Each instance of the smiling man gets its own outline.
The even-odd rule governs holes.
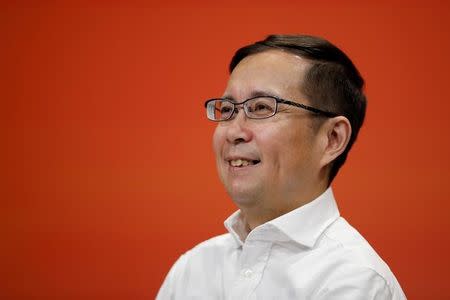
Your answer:
[[[366,101],[363,91],[364,81],[350,59],[340,50],[324,39],[310,36],[273,35],[264,40],[239,49],[231,60],[229,81],[222,97],[208,100],[205,104],[208,119],[218,122],[213,139],[213,144],[219,176],[229,195],[239,209],[224,222],[228,233],[205,241],[183,255],[172,268],[158,294],[157,299],[406,299],[394,275],[363,237],[340,216],[331,187],[331,182],[344,162],[364,120]]]

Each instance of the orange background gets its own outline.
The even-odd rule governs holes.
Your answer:
[[[157,2],[96,1],[73,5],[54,1],[0,3],[1,141],[1,234],[0,299],[152,299],[173,262],[179,255],[199,242],[224,231],[222,221],[236,209],[225,193],[216,175],[210,139],[215,126],[204,118],[203,100],[221,95],[227,79],[227,65],[235,50],[270,33],[307,33],[323,36],[341,47],[354,61],[367,81],[368,116],[357,143],[334,185],[341,212],[369,241],[392,268],[409,299],[443,299],[449,296],[449,242],[450,114],[450,5],[445,1],[397,2],[327,1],[226,1],[222,4],[198,1],[187,2],[166,0]]]

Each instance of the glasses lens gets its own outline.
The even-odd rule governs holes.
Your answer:
[[[216,100],[212,100],[207,103],[207,115],[208,119],[215,121],[219,121],[228,119],[233,113],[234,109],[234,105],[230,101],[221,99],[214,99]]]
[[[276,106],[277,104],[276,99],[269,97],[258,97],[249,100],[245,103],[247,111],[248,116],[252,118],[265,118],[270,117],[274,115],[276,111]]]

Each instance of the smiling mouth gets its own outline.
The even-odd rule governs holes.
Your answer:
[[[236,159],[234,160],[230,160],[229,163],[232,167],[243,167],[255,165],[259,163],[261,161],[257,160],[250,160],[240,159]]]

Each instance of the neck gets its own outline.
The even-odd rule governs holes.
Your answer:
[[[297,194],[295,198],[289,199],[289,197],[282,199],[277,199],[273,198],[269,199],[260,199],[257,201],[251,201],[251,203],[258,203],[249,207],[243,206],[239,206],[244,219],[247,224],[250,231],[259,226],[283,215],[308,203],[320,196],[328,188],[328,184],[323,184],[308,192],[301,195]]]

